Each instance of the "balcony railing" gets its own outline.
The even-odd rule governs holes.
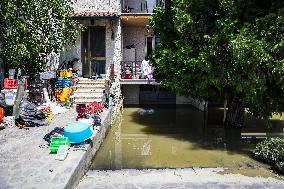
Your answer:
[[[121,64],[121,79],[126,79],[130,80],[132,79],[139,80],[137,79],[146,80],[153,80],[153,73],[152,73],[154,69],[150,66],[149,68],[143,68],[143,66],[141,66],[142,62],[140,61],[122,61]],[[150,73],[145,71],[146,69],[151,70]]]
[[[134,0],[136,1],[130,0],[124,0],[122,4],[122,12],[125,13],[153,13],[156,6],[164,6],[165,4],[165,0]]]

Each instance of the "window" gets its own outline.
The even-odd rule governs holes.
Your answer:
[[[160,44],[160,37],[158,36],[154,36],[148,37],[147,35],[146,40],[146,44],[145,51],[146,57],[150,59],[152,56],[152,54],[155,49],[155,47],[159,46]]]

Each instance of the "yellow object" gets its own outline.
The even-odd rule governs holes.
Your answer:
[[[59,75],[61,76],[59,77],[68,78],[69,78],[73,76],[73,75],[72,71],[64,69],[65,70],[61,70]]]
[[[72,88],[68,87],[69,88],[56,89],[56,97],[58,101],[63,102],[64,102],[68,99],[72,92]]]

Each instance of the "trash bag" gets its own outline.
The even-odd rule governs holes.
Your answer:
[[[4,108],[8,107],[7,106],[6,101],[5,103],[5,99],[2,94],[1,96],[0,94],[0,106]]]
[[[20,120],[28,127],[42,126],[46,125],[45,115],[44,112],[41,111],[37,109],[37,106],[33,103],[26,100],[25,100],[21,103],[19,113],[19,120]]]

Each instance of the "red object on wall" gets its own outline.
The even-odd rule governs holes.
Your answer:
[[[103,106],[102,102],[91,102],[93,103],[85,104],[78,104],[76,107],[77,115],[77,119],[84,118],[87,114],[91,114],[95,115],[95,114],[103,112]]]
[[[13,79],[5,78],[4,81],[4,89],[17,89],[18,87],[18,81],[17,79]],[[28,86],[27,80],[26,79],[25,81],[26,89]]]
[[[126,75],[122,75],[122,79],[132,79],[133,75],[131,74],[124,74]]]

